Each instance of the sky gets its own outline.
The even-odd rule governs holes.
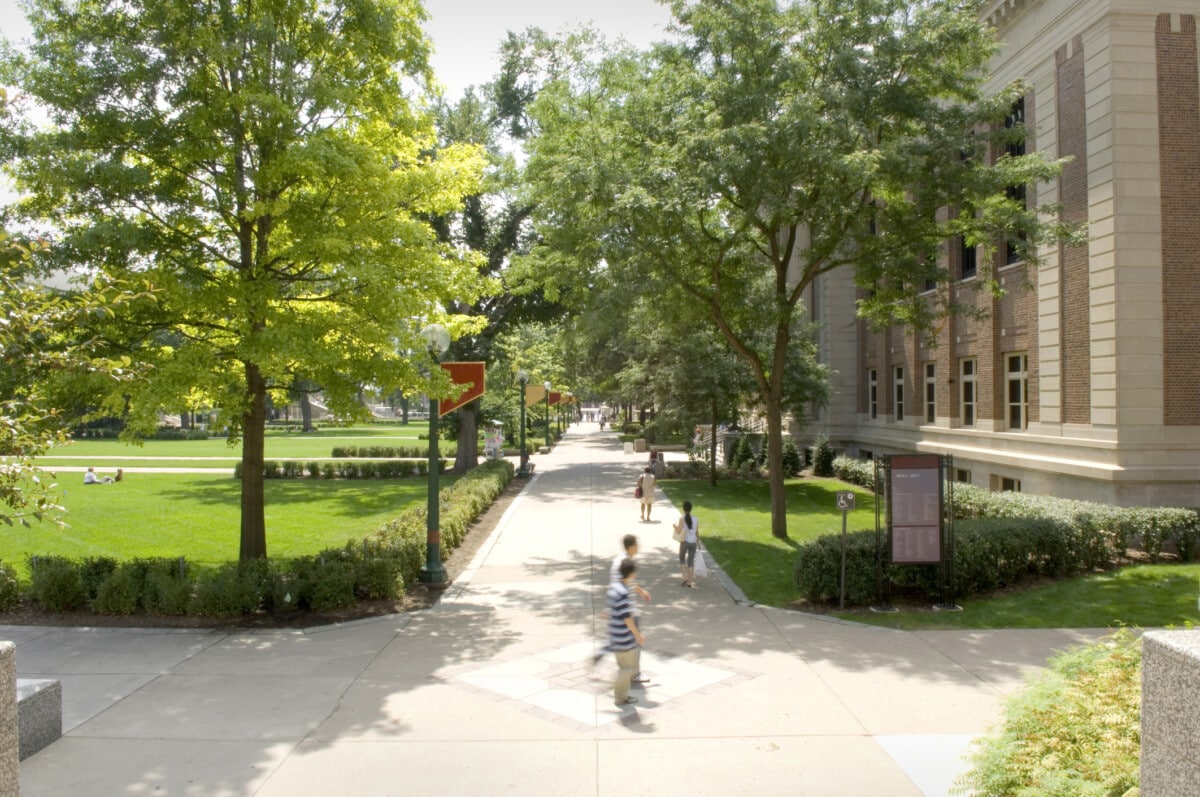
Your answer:
[[[621,37],[638,47],[664,38],[670,15],[666,7],[653,0],[470,0],[424,0],[430,17],[426,29],[434,45],[433,67],[449,98],[456,100],[467,86],[484,84],[494,76],[498,65],[497,50],[507,31],[519,32],[531,26],[537,26],[553,34],[577,29],[583,23],[590,22],[610,39]],[[0,0],[0,37],[19,40],[29,33],[17,0]]]

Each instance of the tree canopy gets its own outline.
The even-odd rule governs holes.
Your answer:
[[[7,51],[0,66],[0,84],[17,87],[16,114],[5,122],[0,143],[23,195],[18,210],[50,240],[45,258],[58,268],[143,280],[154,287],[154,301],[133,302],[116,313],[110,338],[153,367],[153,377],[121,388],[132,430],[149,426],[160,408],[202,398],[242,442],[241,558],[266,556],[262,473],[266,402],[302,378],[322,385],[329,406],[345,415],[359,411],[358,387],[447,389],[446,379],[429,365],[419,329],[433,320],[445,322],[457,337],[475,324],[447,310],[455,302],[471,302],[492,288],[470,253],[439,241],[427,219],[451,211],[477,189],[484,159],[476,146],[438,147],[425,89],[431,80],[418,0],[138,0],[117,4],[93,0],[31,0],[27,11],[33,35],[26,52]]]
[[[1002,120],[1021,87],[987,97],[982,90],[988,60],[997,47],[992,32],[978,21],[978,3],[959,0],[802,0],[675,0],[676,39],[647,53],[619,52],[543,89],[531,112],[538,122],[528,170],[539,204],[536,221],[545,246],[526,262],[532,276],[550,289],[586,298],[598,282],[631,283],[658,297],[680,296],[702,307],[749,371],[767,421],[773,533],[786,537],[782,458],[782,416],[805,294],[822,273],[851,268],[860,289],[858,313],[876,322],[926,326],[951,307],[928,298],[926,286],[949,280],[941,254],[947,240],[960,234],[990,252],[1013,240],[1027,263],[1036,262],[1039,245],[1063,232],[1007,189],[1056,175],[1058,166],[1039,155],[991,158],[1004,137],[1021,137],[1021,128],[1005,129]],[[984,272],[979,283],[999,289]]]

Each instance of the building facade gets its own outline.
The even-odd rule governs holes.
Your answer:
[[[993,90],[1020,78],[1030,87],[1010,120],[1027,126],[1026,150],[1072,158],[1057,182],[1037,186],[1037,203],[1057,203],[1064,219],[1088,224],[1087,243],[1044,251],[1040,265],[1028,268],[1002,250],[993,265],[1006,293],[999,300],[974,284],[980,253],[951,240],[944,255],[953,299],[985,311],[976,317],[955,317],[924,337],[899,328],[874,333],[851,316],[856,291],[849,275],[832,273],[814,285],[809,306],[821,324],[821,354],[836,372],[831,401],[815,428],[826,431],[837,448],[862,456],[917,452],[953,455],[956,479],[987,487],[1128,505],[1200,505],[1200,67],[1198,39],[1200,0],[992,0],[983,14],[1004,43],[990,70]]]

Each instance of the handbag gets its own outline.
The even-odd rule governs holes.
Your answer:
[[[682,516],[675,525],[672,536],[676,542],[683,542],[686,538],[684,528],[684,522]]]
[[[643,488],[639,485],[635,487],[634,496],[636,498],[641,498],[643,495]]]
[[[697,549],[695,557],[693,573],[695,577],[706,577],[708,574],[708,569],[705,562],[703,552]]]

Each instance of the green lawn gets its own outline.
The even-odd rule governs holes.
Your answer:
[[[188,474],[133,474],[120,484],[67,487],[64,498],[68,528],[36,523],[30,528],[6,527],[0,535],[0,560],[13,564],[24,579],[28,577],[26,557],[31,554],[52,554],[76,557],[107,555],[122,558],[184,555],[195,562],[212,563],[237,560],[239,547],[240,482],[226,475]],[[269,480],[265,483],[268,554],[286,556],[313,553],[368,534],[410,506],[425,504],[427,482],[423,479],[388,480]],[[453,482],[453,477],[442,476],[442,487]]]
[[[838,613],[839,617],[876,625],[905,629],[1072,628],[1145,627],[1180,626],[1200,622],[1200,564],[1159,564],[1129,566],[1113,571],[1067,579],[996,598],[959,600],[963,612],[938,612],[908,609],[894,614],[883,614],[860,611]]]
[[[678,508],[685,499],[693,503],[704,545],[751,599],[767,605],[784,606],[800,598],[792,582],[792,569],[799,544],[826,534],[840,532],[842,515],[836,507],[836,491],[850,489],[857,493],[856,508],[848,517],[848,529],[874,528],[874,496],[869,492],[833,479],[805,479],[787,481],[788,540],[775,539],[770,532],[769,486],[766,481],[721,480],[715,488],[701,480],[665,480],[658,483]]]
[[[231,447],[224,437],[190,441],[147,440],[138,445],[116,440],[78,440],[64,447],[54,449],[52,455],[39,458],[38,464],[48,467],[67,464],[80,464],[80,459],[93,459],[116,468],[120,459],[139,457],[160,457],[178,459],[197,457],[218,457],[229,461],[213,463],[212,467],[229,467],[241,457],[240,443]],[[417,437],[428,432],[427,422],[415,421],[407,427],[397,425],[383,427],[367,426],[338,429],[321,429],[308,434],[277,432],[268,432],[265,443],[265,456],[269,459],[292,459],[329,458],[334,446],[413,446],[426,444]],[[194,466],[208,467],[202,460]]]
[[[1200,564],[1164,564],[1127,567],[1116,571],[1069,579],[994,598],[959,599],[963,612],[945,612],[908,608],[893,614],[876,614],[864,609],[836,614],[845,619],[908,630],[975,628],[1041,628],[1048,627],[1101,628],[1117,626],[1156,627],[1200,622]],[[852,489],[857,493],[857,509],[849,514],[848,529],[872,529],[875,525],[873,495],[833,479],[806,479],[787,482],[788,541],[776,540],[770,533],[769,490],[766,481],[722,481],[713,489],[705,481],[665,480],[659,484],[678,508],[684,499],[693,501],[705,546],[750,599],[771,606],[788,606],[800,598],[791,581],[796,548],[805,541],[841,530],[841,513],[834,507],[837,490]]]

